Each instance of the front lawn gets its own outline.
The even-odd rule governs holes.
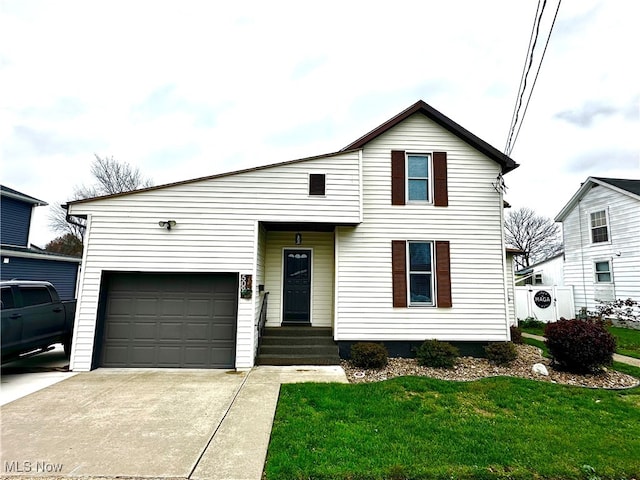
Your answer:
[[[616,353],[640,359],[640,330],[610,326],[606,328],[616,338],[617,346]],[[523,332],[541,336],[544,336],[544,327],[520,327]]]
[[[265,470],[265,479],[505,479],[585,479],[592,466],[599,478],[640,478],[640,388],[621,391],[608,391],[565,386],[510,377],[495,377],[472,382],[451,382],[422,377],[403,377],[383,382],[360,384],[282,384]]]

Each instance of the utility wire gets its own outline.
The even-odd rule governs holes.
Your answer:
[[[540,27],[547,0],[543,1],[541,9],[539,0],[532,29],[532,33],[526,55],[519,89],[506,144],[504,152],[506,155],[510,155],[514,147],[525,117],[540,71],[541,67],[550,39],[560,7],[561,0],[559,0],[553,20],[537,70],[535,77],[528,95],[524,110],[520,119],[520,112],[522,108],[524,97],[527,87],[527,80],[533,64],[533,58],[540,30]]]
[[[518,137],[524,121],[533,93],[541,68],[543,60],[547,50],[551,36],[558,14],[561,3],[562,0],[559,0],[550,29],[541,57],[536,74],[536,75],[532,84],[531,90],[522,115],[522,119],[513,138],[512,144],[508,154],[509,156],[514,147]]]
[[[511,130],[516,118],[518,106],[518,99],[521,94],[521,91],[523,87],[523,83],[525,82],[527,59],[529,55],[533,41],[535,33],[537,20],[541,4],[541,0],[539,0],[535,14],[530,36],[529,43],[527,49],[527,53],[525,56],[525,60],[523,64],[521,77],[512,114],[509,130],[509,135],[508,133],[504,149],[505,154],[507,152],[510,138],[510,134]]]

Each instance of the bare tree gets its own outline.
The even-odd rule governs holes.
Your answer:
[[[70,201],[128,192],[134,190],[153,186],[152,180],[144,177],[137,167],[132,167],[128,162],[119,162],[110,157],[100,157],[96,154],[91,167],[91,172],[95,180],[94,184],[76,186],[72,197]],[[82,242],[86,226],[84,220],[75,217],[69,222],[66,210],[56,204],[50,209],[49,222],[50,228],[63,236],[69,234],[74,236]]]
[[[505,219],[505,232],[506,242],[508,246],[522,250],[523,254],[515,257],[516,263],[520,268],[524,268],[558,254],[563,248],[559,226],[553,222],[550,218],[537,215],[531,208],[521,208],[509,212]]]

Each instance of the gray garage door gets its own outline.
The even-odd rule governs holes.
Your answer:
[[[223,368],[235,367],[236,326],[237,320],[237,274],[189,274],[111,273],[106,276],[106,296],[100,364],[105,367]]]

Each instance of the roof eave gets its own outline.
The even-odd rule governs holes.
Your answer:
[[[455,122],[423,101],[421,100],[411,106],[385,122],[376,128],[345,147],[342,151],[362,148],[368,143],[415,113],[421,113],[433,121],[457,136],[476,149],[501,165],[503,174],[513,170],[519,166],[515,161]]]

